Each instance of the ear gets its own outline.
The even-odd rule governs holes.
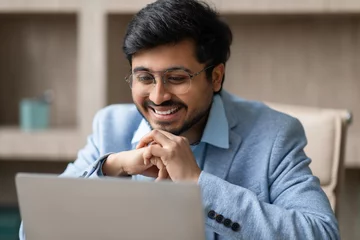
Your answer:
[[[225,67],[223,63],[221,63],[214,68],[212,72],[212,84],[213,90],[214,92],[218,92],[221,88],[222,83],[225,70]]]

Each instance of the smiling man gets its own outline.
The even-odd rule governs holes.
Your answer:
[[[231,30],[207,4],[193,0],[160,0],[148,5],[135,15],[129,25],[125,36],[123,49],[132,69],[126,79],[131,89],[134,105],[119,104],[106,107],[95,116],[92,135],[74,163],[69,164],[62,176],[68,176],[94,178],[106,175],[115,177],[130,176],[135,180],[157,180],[168,179],[175,182],[191,181],[199,185],[202,191],[204,211],[206,215],[206,239],[339,239],[338,225],[327,198],[320,186],[318,179],[313,176],[309,168],[310,159],[303,153],[306,142],[304,131],[298,120],[273,110],[261,103],[238,98],[222,89],[226,63],[230,55],[232,36]]]

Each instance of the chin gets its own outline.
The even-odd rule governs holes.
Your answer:
[[[180,135],[182,132],[182,127],[170,126],[173,124],[163,124],[155,123],[157,124],[151,123],[150,126],[151,124],[151,129],[156,129],[165,131],[175,135]]]

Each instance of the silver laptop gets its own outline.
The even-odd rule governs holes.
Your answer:
[[[205,239],[204,222],[204,212],[202,206],[199,186],[189,183],[155,182],[141,182],[115,178],[99,179],[65,178],[60,178],[54,175],[34,174],[27,174],[21,173],[16,176],[16,185],[21,215],[24,222],[24,229],[27,240],[73,240],[95,240],[104,239],[145,240],[149,239],[164,240],[180,240]]]

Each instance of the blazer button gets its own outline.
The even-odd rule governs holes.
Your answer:
[[[231,229],[236,232],[237,231],[241,230],[240,229],[240,225],[239,224],[235,222],[235,223],[232,224]]]
[[[217,221],[215,222],[222,223],[224,219],[223,215],[219,214],[220,215],[217,215],[215,219]]]
[[[208,212],[208,217],[211,219],[215,219],[216,215],[215,211],[211,210]]]
[[[225,219],[223,222],[224,226],[230,228],[232,223],[233,222],[229,219]]]

